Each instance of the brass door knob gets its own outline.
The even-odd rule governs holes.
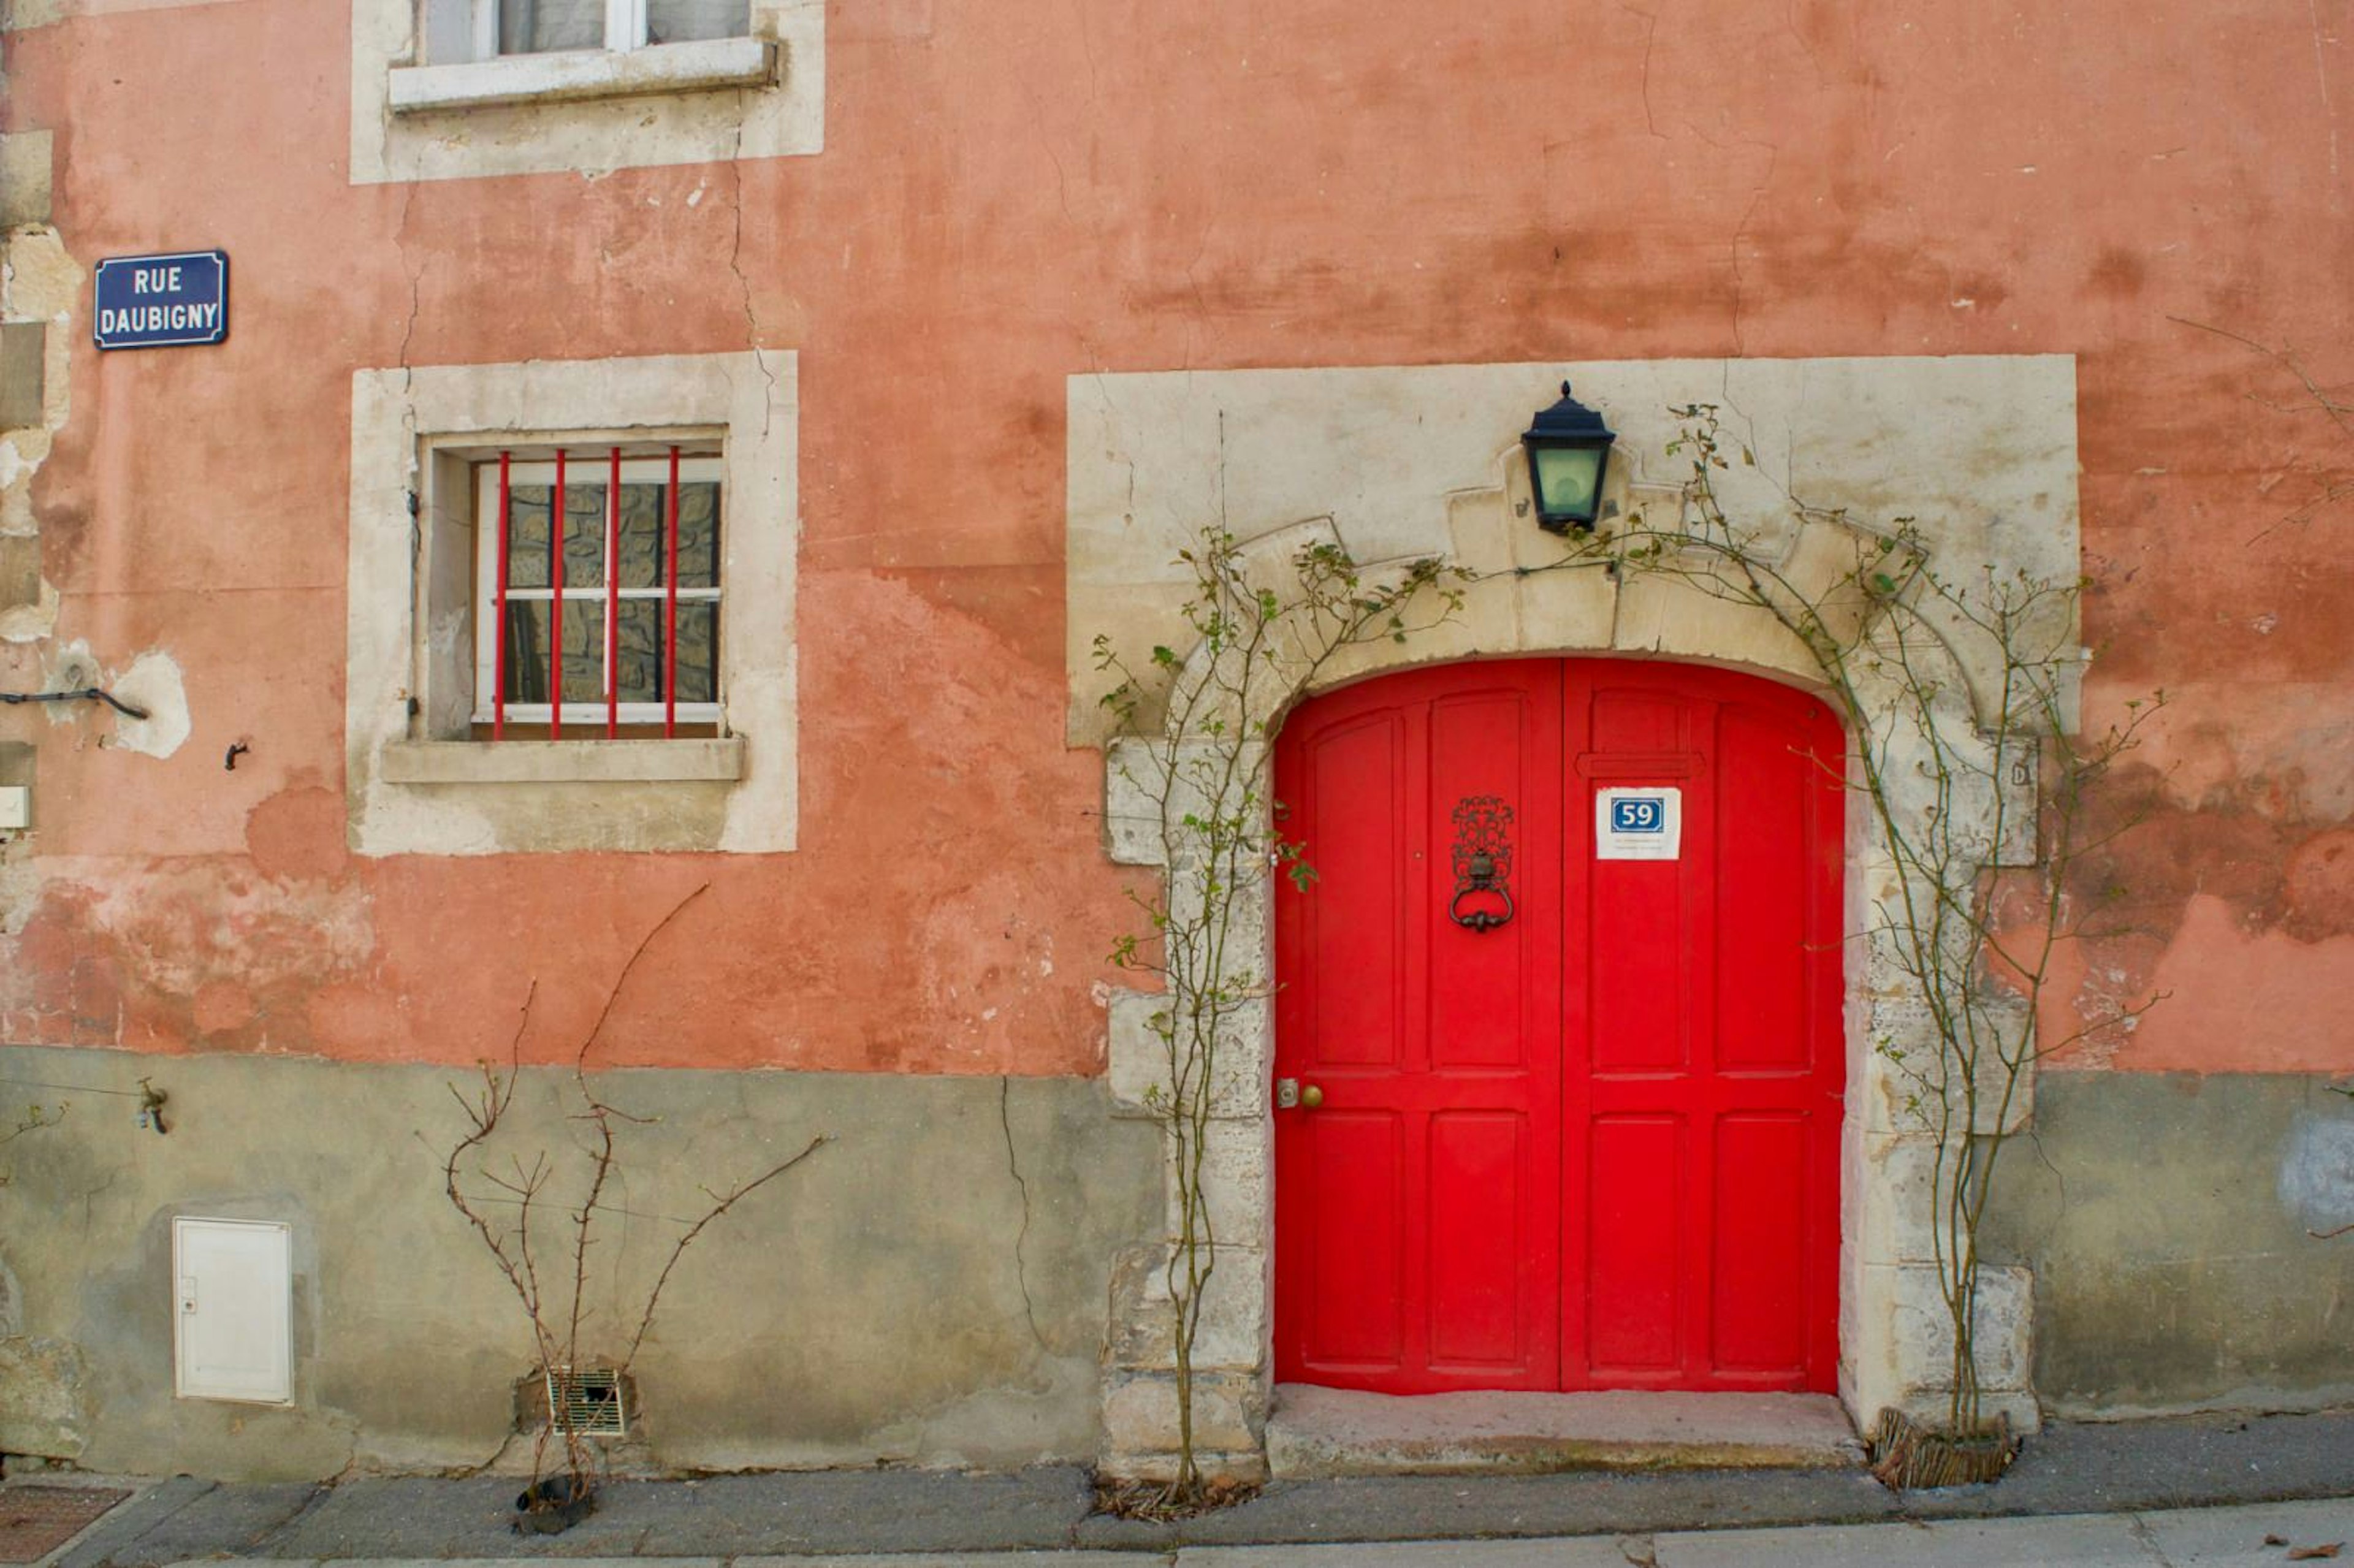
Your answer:
[[[1303,1087],[1300,1092],[1300,1103],[1304,1107],[1312,1109],[1321,1106],[1324,1097],[1322,1090],[1315,1086],[1310,1085]]]

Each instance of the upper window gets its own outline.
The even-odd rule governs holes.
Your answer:
[[[823,42],[827,0],[353,0],[351,177],[357,183],[639,167],[815,154],[823,140]]]
[[[495,56],[588,49],[620,50],[691,41],[748,37],[750,30],[750,0],[462,0],[472,48],[462,58],[486,59]]]

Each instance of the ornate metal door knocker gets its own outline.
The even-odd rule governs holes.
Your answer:
[[[1511,848],[1509,834],[1514,813],[1498,796],[1469,796],[1460,800],[1451,813],[1456,833],[1452,854],[1456,890],[1447,912],[1452,921],[1478,934],[1508,924],[1516,911],[1509,888],[1511,865]],[[1466,903],[1487,894],[1501,901],[1501,913],[1490,908],[1466,909]]]

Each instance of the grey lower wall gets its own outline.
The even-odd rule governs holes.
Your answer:
[[[2065,1417],[2103,1417],[2190,1409],[2297,1409],[2354,1404],[2354,1233],[2327,1241],[2310,1234],[2354,1224],[2354,1102],[2306,1075],[2046,1072],[2038,1084],[2033,1133],[2005,1151],[1990,1244],[2035,1269],[2035,1384],[2045,1407]]]
[[[70,1103],[63,1120],[0,1147],[0,1451],[57,1455],[94,1469],[241,1478],[309,1478],[360,1468],[472,1467],[495,1457],[514,1431],[514,1382],[536,1363],[525,1318],[485,1251],[442,1197],[440,1160],[465,1128],[450,1086],[472,1092],[462,1069],[0,1049],[0,1079],[123,1088],[145,1074],[170,1095],[168,1138],[137,1129],[133,1099],[0,1085],[12,1127],[25,1102]],[[704,1469],[901,1462],[996,1467],[1094,1454],[1110,1260],[1155,1223],[1161,1183],[1155,1128],[1115,1118],[1101,1083],[1087,1080],[636,1071],[599,1075],[601,1094],[646,1122],[622,1127],[623,1165],[591,1256],[587,1360],[615,1356],[682,1216],[825,1132],[834,1141],[719,1220],[678,1266],[638,1365],[644,1458],[660,1467]],[[289,1409],[173,1397],[171,1220],[180,1214],[289,1222],[295,1254],[295,1404]],[[546,1150],[564,1193],[584,1165],[585,1128],[565,1117],[569,1073],[528,1071],[502,1144],[525,1161]]]

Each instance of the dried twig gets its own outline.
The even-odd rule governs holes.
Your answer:
[[[532,1233],[533,1210],[555,1176],[546,1151],[535,1152],[529,1166],[514,1157],[511,1175],[488,1169],[482,1156],[513,1105],[521,1076],[521,1046],[536,991],[535,980],[525,995],[504,1070],[484,1062],[473,1098],[450,1086],[467,1128],[443,1160],[444,1191],[451,1204],[473,1229],[525,1311],[543,1374],[553,1380],[577,1365],[588,1311],[587,1265],[597,1241],[596,1216],[619,1211],[602,1200],[621,1165],[615,1124],[650,1125],[653,1118],[634,1116],[609,1103],[597,1092],[586,1069],[589,1053],[602,1036],[627,981],[657,937],[709,885],[705,883],[685,895],[642,935],[616,975],[573,1061],[571,1081],[583,1107],[570,1118],[591,1124],[585,1191],[577,1203],[567,1204],[570,1295],[558,1321],[541,1281],[538,1246]],[[654,1280],[617,1372],[625,1373],[651,1329],[665,1285],[686,1248],[738,1202],[797,1165],[832,1138],[821,1133],[798,1153],[716,1199],[709,1208],[684,1226]],[[576,1427],[568,1400],[554,1399],[550,1422],[539,1429],[534,1444],[534,1481],[544,1474],[550,1438],[560,1437],[576,1499],[591,1493],[596,1457]],[[482,1210],[486,1201],[515,1205],[513,1224],[497,1225]],[[487,1201],[467,1191],[470,1181],[507,1196]]]

